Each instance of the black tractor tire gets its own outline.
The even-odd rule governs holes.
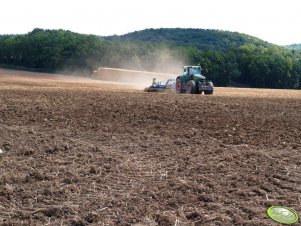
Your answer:
[[[186,93],[189,94],[195,94],[196,92],[196,85],[194,81],[193,80],[189,80],[186,85]]]
[[[212,95],[213,94],[213,90],[205,90],[204,93],[206,95]]]
[[[183,93],[182,84],[180,78],[177,78],[176,81],[176,93],[179,94]]]

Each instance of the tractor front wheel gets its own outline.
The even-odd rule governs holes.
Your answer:
[[[176,80],[176,92],[177,94],[181,94],[183,92],[182,87],[181,81],[178,77]]]

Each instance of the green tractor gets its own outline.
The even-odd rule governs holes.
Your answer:
[[[201,70],[202,72],[201,66],[184,66],[184,70],[183,73],[176,78],[176,93],[181,94],[181,93],[194,94],[201,94],[204,92],[205,95],[208,95],[213,94],[214,86],[212,82],[206,80],[205,76],[201,75]]]

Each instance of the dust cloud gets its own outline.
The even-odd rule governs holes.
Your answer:
[[[151,72],[134,70],[122,69],[112,68],[100,67],[92,76],[93,79],[99,79],[101,80],[117,82],[131,84],[143,87],[151,84],[151,83],[154,77],[155,79],[156,77],[157,81],[164,81],[168,79],[169,78],[175,78],[176,74],[160,73]]]
[[[48,73],[29,72],[14,70],[6,70],[0,74],[5,74],[20,80],[47,80],[45,81],[56,80],[67,82],[88,83],[98,83],[103,81],[116,83],[124,83],[128,85],[133,85],[139,88],[144,88],[151,85],[154,77],[158,81],[166,82],[165,81],[170,78],[176,78],[182,71],[186,61],[177,53],[165,47],[164,47],[159,50],[154,51],[150,50],[142,55],[136,56],[128,52],[129,57],[125,57],[120,53],[116,52],[109,54],[99,63],[102,67],[97,68],[91,75],[91,72],[84,69],[63,67],[63,69],[52,74]],[[115,62],[108,63],[110,59],[108,58],[115,58],[120,59],[116,65]],[[107,64],[103,63],[107,61]]]
[[[183,67],[186,63],[186,60],[179,56],[175,56],[175,54],[170,50],[166,48],[162,48],[164,49],[155,52],[151,52],[147,53],[143,56],[138,57],[136,56],[129,57],[128,59],[122,59],[119,63],[118,68],[112,67],[99,67],[97,71],[92,74],[92,78],[95,79],[132,84],[143,87],[148,86],[152,83],[153,78],[163,82],[170,78],[174,78],[183,71]]]

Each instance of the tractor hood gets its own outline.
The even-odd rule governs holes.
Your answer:
[[[205,80],[207,78],[205,76],[198,74],[194,75],[197,77],[201,80]]]

